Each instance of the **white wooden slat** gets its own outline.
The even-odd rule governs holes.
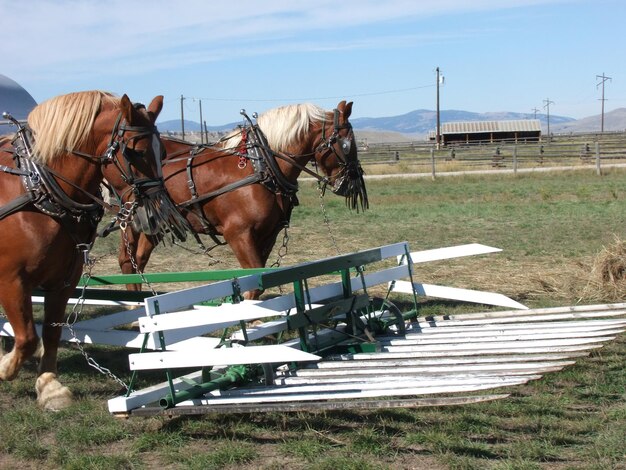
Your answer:
[[[216,326],[213,330],[222,329],[227,326],[231,325],[235,325],[240,321],[248,321],[272,316],[276,316],[276,312],[259,306],[257,303],[244,301],[236,304],[225,303],[219,306],[161,314],[150,317],[143,317],[139,319],[139,326],[142,333],[161,331],[166,331],[174,329],[201,326]]]
[[[415,291],[416,294],[424,296],[448,299],[487,305],[492,305],[526,310],[528,307],[505,296],[497,293],[457,288],[429,284],[417,283],[412,283],[408,281],[396,281],[392,286],[392,291],[397,292],[411,294]]]
[[[130,396],[119,396],[112,399],[108,400],[108,408],[110,413],[124,413],[157,401],[165,396],[170,390],[168,382],[164,382],[136,391],[131,392]],[[193,383],[202,384],[202,371],[197,371],[190,374],[177,378],[173,380],[174,389],[178,392],[187,390],[193,387]]]
[[[458,375],[439,377],[429,377],[421,380],[413,378],[406,380],[394,380],[390,387],[384,383],[366,381],[346,383],[335,383],[308,385],[244,387],[235,389],[211,391],[207,396],[220,397],[260,397],[269,396],[303,394],[326,392],[380,390],[392,397],[395,389],[421,389],[425,394],[427,389],[443,387],[468,385],[475,386],[484,386],[491,388],[506,386],[512,383],[523,383],[541,378],[541,375],[532,375],[501,377],[482,375]]]
[[[451,348],[451,344],[432,344],[412,346],[383,346],[382,351],[393,352],[430,351],[443,351],[452,350],[457,351],[461,350],[484,349],[504,349],[509,347],[517,349],[528,347],[542,347],[571,346],[586,345],[614,340],[615,337],[607,337],[583,338],[572,338],[548,340],[531,340],[486,342],[466,343],[455,343]]]
[[[374,367],[361,361],[353,364],[352,368],[325,369],[303,368],[286,374],[283,378],[292,377],[317,377],[322,378],[335,376],[341,378],[346,378],[352,375],[359,376],[391,376],[400,375],[404,376],[422,374],[443,374],[447,375],[456,374],[483,373],[496,374],[503,373],[509,375],[524,374],[528,373],[535,374],[559,370],[567,366],[575,364],[575,361],[547,361],[541,362],[519,363],[475,364],[449,365],[411,366],[405,365],[401,367]]]
[[[539,354],[547,354],[556,353],[561,354],[575,352],[587,351],[600,348],[604,345],[600,343],[587,344],[563,346],[535,346],[519,347],[516,345],[509,345],[499,348],[469,349],[437,349],[439,350],[425,349],[414,350],[384,351],[389,359],[428,358],[451,357],[460,357],[469,356],[473,357],[485,355],[498,355]],[[359,354],[354,357],[363,358]]]
[[[179,406],[192,405],[232,404],[245,403],[265,403],[330,400],[342,400],[366,398],[413,396],[432,394],[461,393],[465,392],[486,390],[523,384],[539,377],[529,376],[523,376],[505,382],[493,383],[469,383],[435,386],[418,386],[396,387],[392,389],[383,389],[371,388],[365,389],[354,387],[347,390],[341,390],[304,393],[298,390],[291,390],[289,394],[285,393],[272,395],[248,395],[232,396],[223,394],[209,398],[191,400],[179,404]]]
[[[220,338],[197,336],[167,345],[167,351],[188,351],[197,353],[199,351],[203,351],[216,348],[221,342]]]
[[[287,329],[287,321],[285,318],[266,322],[260,325],[246,329],[246,336],[243,331],[239,330],[233,333],[229,339],[243,341],[247,335],[249,341],[253,341],[270,335],[279,333]]]
[[[503,251],[499,249],[476,243],[473,243],[469,244],[419,251],[410,253],[411,259],[413,263],[421,263],[455,258],[469,256],[492,253]]]
[[[145,309],[142,303],[142,305],[131,310],[125,310],[113,313],[108,313],[104,315],[86,320],[77,321],[74,325],[76,327],[90,329],[109,329],[124,325],[126,325],[137,321],[140,317],[145,316]]]
[[[597,311],[562,313],[535,315],[531,314],[527,316],[528,311],[518,312],[518,316],[514,317],[501,317],[497,318],[497,322],[492,318],[483,318],[474,320],[470,319],[456,320],[457,319],[435,321],[430,322],[435,326],[442,329],[451,326],[463,326],[482,325],[498,323],[498,324],[530,322],[548,322],[569,320],[592,319],[605,319],[611,317],[619,317],[625,314],[620,310],[606,311]]]
[[[183,309],[198,303],[230,296],[234,294],[232,281],[227,280],[210,284],[157,295],[145,299],[146,313],[150,316],[155,315],[157,312],[161,314]],[[258,288],[259,282],[259,275],[253,274],[236,279],[241,291],[252,290]]]
[[[318,361],[320,357],[300,350],[279,345],[271,345],[267,346],[255,346],[213,349],[206,351],[178,351],[139,353],[129,355],[130,370],[141,370],[190,367],[202,367],[212,365],[229,365],[275,363]]]
[[[595,331],[606,329],[622,328],[626,326],[626,319],[620,319],[604,320],[600,319],[590,320],[561,321],[541,322],[515,323],[499,323],[495,320],[489,323],[478,325],[448,326],[441,328],[434,322],[430,323],[422,319],[417,322],[412,322],[407,328],[407,332],[405,338],[409,339],[415,336],[419,337],[433,335],[466,335],[470,336],[491,331],[543,331],[547,330],[570,331],[586,330]]]
[[[539,315],[567,313],[594,312],[605,312],[618,313],[622,314],[626,313],[626,303],[616,303],[614,304],[575,305],[577,306],[554,307],[530,309],[524,312],[524,315]],[[490,319],[506,317],[517,317],[521,313],[517,310],[505,310],[507,311],[482,312],[448,315],[444,317],[440,316],[433,316],[432,321],[463,320]]]
[[[404,241],[405,242],[400,242],[380,247],[381,258],[384,259],[400,256],[408,252],[409,250],[408,246],[408,242]]]
[[[106,306],[138,306],[143,305],[143,301],[122,301],[114,300],[92,299],[85,299],[81,300],[85,305]],[[43,304],[45,300],[43,296],[32,296],[32,302],[35,304]],[[67,305],[73,305],[80,299],[74,298],[70,298]]]
[[[521,362],[530,364],[534,362],[559,361],[588,356],[590,352],[572,352],[568,353],[538,354],[529,354],[498,356],[488,355],[464,357],[405,358],[388,358],[389,353],[360,353],[343,356],[333,356],[313,364],[307,365],[298,370],[330,370],[351,368],[353,363],[363,368],[386,367],[394,367],[401,368],[407,366],[449,366],[480,364],[496,364]]]
[[[344,385],[365,383],[372,384],[379,383],[391,390],[396,384],[410,380],[414,380],[420,383],[432,378],[441,379],[453,378],[458,379],[464,378],[471,379],[484,383],[497,378],[510,378],[513,374],[517,377],[522,377],[527,376],[534,377],[548,373],[560,371],[563,367],[544,367],[544,368],[533,370],[508,371],[503,370],[497,371],[462,371],[455,374],[442,372],[413,372],[409,371],[405,374],[395,374],[378,372],[378,374],[349,374],[343,377],[337,376],[314,375],[285,377],[280,377],[276,378],[274,383],[279,387],[286,386],[288,387],[302,385],[325,385],[340,384]]]
[[[496,342],[500,341],[515,342],[523,341],[540,340],[580,338],[593,338],[604,337],[621,333],[625,331],[624,329],[610,329],[612,330],[592,331],[585,330],[574,332],[542,332],[538,333],[528,332],[523,333],[515,332],[504,332],[501,334],[494,334],[494,331],[489,334],[479,334],[470,336],[448,335],[430,335],[423,337],[402,338],[385,340],[380,341],[381,346],[401,346],[447,344],[451,345],[484,342]]]

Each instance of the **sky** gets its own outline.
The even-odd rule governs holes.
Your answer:
[[[128,95],[133,101],[148,103],[157,95],[165,95],[164,108],[158,121],[181,118],[181,105],[186,120],[204,121],[209,126],[240,122],[240,108],[251,114],[291,103],[311,102],[331,110],[342,100],[354,101],[352,118],[397,116],[419,109],[436,109],[437,66],[444,78],[440,88],[440,108],[478,112],[512,112],[545,114],[558,115],[577,119],[601,114],[602,81],[605,87],[605,112],[626,106],[626,2],[622,0],[274,0],[256,1],[188,0],[0,0],[0,52],[4,60],[0,73],[18,82],[39,102],[69,92],[97,89]]]

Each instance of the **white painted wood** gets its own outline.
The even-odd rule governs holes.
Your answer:
[[[393,292],[397,292],[411,294],[415,291],[417,295],[455,300],[482,304],[521,309],[528,309],[528,307],[505,296],[497,293],[457,288],[428,284],[405,281],[397,281],[391,285]]]
[[[527,316],[528,310],[522,313],[518,311],[518,316],[514,317],[501,317],[497,318],[497,322],[492,318],[485,318],[473,320],[471,319],[455,320],[446,320],[448,319],[430,322],[440,328],[445,328],[449,326],[463,326],[482,325],[498,323],[499,324],[529,322],[548,322],[568,320],[593,319],[598,319],[624,316],[624,312],[620,310],[607,311],[597,311],[562,313],[535,315],[531,313]]]
[[[322,378],[336,376],[343,378],[351,376],[378,376],[383,377],[399,375],[405,376],[423,374],[442,374],[446,375],[457,374],[467,374],[476,372],[513,375],[524,373],[536,374],[559,370],[567,366],[575,364],[575,361],[552,361],[521,363],[514,362],[489,364],[427,365],[413,365],[374,367],[372,363],[367,364],[361,361],[353,363],[351,368],[344,367],[333,369],[302,368],[295,371],[285,373],[283,377],[317,377]]]
[[[218,347],[221,342],[220,338],[199,336],[195,336],[188,339],[173,343],[167,346],[167,351],[188,351],[194,353]]]
[[[186,308],[198,303],[209,300],[223,298],[234,294],[232,280],[228,280],[177,291],[156,295],[145,299],[146,313],[150,316],[160,313],[167,313]],[[259,275],[249,275],[237,279],[237,282],[242,292],[258,288],[259,282]]]
[[[571,338],[547,340],[534,340],[504,341],[465,343],[458,343],[452,348],[447,344],[430,344],[411,346],[383,346],[381,350],[389,352],[436,351],[446,351],[453,349],[454,351],[480,349],[503,349],[510,348],[519,349],[526,348],[570,346],[588,345],[603,342],[614,340],[616,338],[609,336],[607,337],[581,338]]]
[[[460,357],[469,356],[473,357],[485,355],[496,355],[500,354],[504,355],[531,354],[550,354],[554,353],[563,354],[575,352],[582,352],[600,348],[604,345],[600,343],[587,344],[564,346],[536,346],[518,347],[514,345],[510,345],[499,348],[469,349],[452,349],[429,350],[423,349],[410,351],[406,350],[392,351],[385,351],[385,354],[391,359],[426,358],[455,357]],[[362,356],[358,356],[360,360]]]
[[[92,299],[83,299],[85,305],[104,306],[139,306],[143,305],[143,301],[116,301],[112,300]],[[32,302],[36,304],[44,304],[44,296],[32,296]],[[80,299],[74,298],[70,298],[67,305],[73,305]]]
[[[132,392],[128,397],[121,396],[108,400],[108,408],[110,413],[125,413],[135,409],[157,401],[164,397],[170,391],[168,382],[162,382],[162,383],[142,389],[142,390]],[[194,383],[198,384],[202,382],[202,372],[198,371],[175,379],[173,381],[175,391],[184,391],[192,388]]]
[[[501,387],[520,385],[536,378],[532,376],[521,377],[497,384],[489,383],[475,384],[477,383],[445,385],[428,387],[412,386],[389,389],[362,389],[353,387],[348,390],[341,390],[325,392],[314,392],[304,393],[294,389],[291,394],[269,395],[248,395],[234,396],[223,394],[210,398],[197,399],[182,403],[178,406],[193,405],[231,404],[248,403],[260,403],[295,402],[329,400],[339,400],[386,397],[418,396],[428,394],[443,394],[485,390]]]
[[[609,312],[622,314],[626,313],[626,303],[616,303],[614,304],[606,304],[584,305],[544,308],[531,309],[523,313],[527,316],[532,315],[539,315],[567,313],[592,312]],[[509,317],[517,317],[520,313],[516,310],[506,310],[508,311],[485,312],[481,312],[449,315],[445,317],[439,316],[432,317],[433,321],[454,320],[468,320]]]
[[[145,316],[145,309],[142,303],[142,305],[131,310],[124,310],[113,313],[108,313],[99,317],[86,320],[82,320],[79,318],[75,325],[75,327],[90,329],[109,329],[136,322],[140,317]]]
[[[388,358],[389,353],[361,353],[342,356],[332,356],[314,364],[306,365],[297,371],[316,370],[336,370],[350,368],[355,364],[359,367],[367,368],[382,367],[395,367],[400,368],[406,366],[450,366],[480,364],[507,364],[521,362],[530,364],[535,362],[560,361],[589,356],[589,352],[572,352],[570,353],[538,354],[529,354],[496,356],[484,355],[480,356],[458,357],[410,358]]]
[[[320,357],[300,350],[279,345],[271,345],[267,346],[254,346],[213,349],[206,351],[188,351],[154,352],[129,354],[130,370],[141,370],[190,367],[200,367],[212,365],[229,365],[275,363],[318,361]]]
[[[500,334],[495,334],[495,332],[489,332],[489,334],[478,334],[465,336],[455,335],[429,335],[425,337],[419,337],[403,338],[384,340],[380,341],[381,346],[412,346],[444,344],[452,345],[485,342],[515,342],[537,340],[564,339],[575,338],[596,338],[619,334],[625,332],[624,328],[607,330],[596,331],[580,330],[572,332],[564,331],[554,332],[527,332],[521,333],[517,331],[513,332],[508,331],[504,331]]]
[[[422,319],[417,322],[412,322],[407,328],[407,332],[405,338],[409,339],[415,336],[419,337],[433,335],[473,335],[495,331],[536,331],[536,332],[549,330],[568,331],[576,331],[583,330],[596,331],[606,329],[622,328],[626,326],[626,319],[616,319],[604,320],[600,319],[590,320],[562,321],[540,322],[500,323],[495,320],[489,323],[478,325],[446,326],[442,328],[435,322],[427,322]],[[525,316],[528,311],[524,311]]]
[[[139,323],[140,331],[144,333],[200,326],[214,326],[213,331],[237,324],[241,321],[249,321],[272,316],[276,316],[276,312],[259,306],[257,303],[244,301],[237,304],[225,303],[219,306],[168,313],[140,318]]]
[[[493,253],[503,251],[500,249],[491,247],[477,243],[468,244],[420,251],[410,253],[411,259],[413,263],[421,263],[449,259],[484,254]],[[401,261],[406,262],[406,260]]]

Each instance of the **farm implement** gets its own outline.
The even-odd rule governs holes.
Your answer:
[[[411,253],[407,243],[399,243],[279,269],[257,272],[178,291],[145,294],[132,300],[111,299],[90,301],[127,305],[124,311],[76,322],[63,333],[65,340],[122,346],[138,350],[129,355],[129,367],[132,372],[128,393],[108,401],[109,412],[116,415],[190,414],[438,406],[480,402],[508,397],[511,387],[541,378],[545,374],[568,366],[626,330],[626,304],[565,307],[532,310],[501,294],[418,283],[415,271],[419,263],[501,251],[478,243]],[[427,317],[420,316],[418,301],[423,295],[493,307],[485,312]],[[135,383],[147,371],[162,371],[161,383],[138,390]],[[242,292],[257,289],[278,293],[260,301],[242,300]],[[3,324],[2,334],[10,334],[9,324]],[[135,328],[117,329],[133,323]]]

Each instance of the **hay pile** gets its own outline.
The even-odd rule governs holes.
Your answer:
[[[587,281],[585,286],[582,291],[581,300],[617,302],[626,300],[626,242],[620,239],[616,236],[613,243],[603,248],[595,258],[592,264],[586,274]]]

